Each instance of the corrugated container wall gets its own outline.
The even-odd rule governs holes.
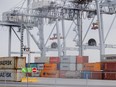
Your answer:
[[[76,62],[76,56],[64,56],[66,57],[61,57],[60,59],[61,61],[59,62],[64,63],[68,63],[75,64]]]
[[[104,62],[104,70],[107,71],[116,71],[116,62]]]
[[[41,77],[45,77],[56,78],[57,77],[58,79],[59,75],[59,71],[57,70],[42,70],[41,73]]]
[[[96,62],[98,63],[85,63],[83,69],[83,70],[88,71],[101,71],[102,69],[102,63]]]
[[[92,72],[91,73],[91,79],[103,79],[102,74],[102,72],[100,71],[94,71]]]
[[[75,71],[76,69],[76,64],[72,64],[60,63],[60,70],[68,70]]]
[[[77,68],[76,66],[77,70],[76,68],[77,71],[82,71],[84,66],[83,64],[77,64]]]
[[[9,69],[5,70],[0,70],[0,81],[6,81],[4,80],[9,81],[21,81],[22,78],[25,77],[25,76],[24,72],[23,74],[21,70],[12,70]],[[5,79],[5,77],[6,77],[6,78]]]
[[[88,63],[89,59],[88,56],[77,56],[76,59],[77,64],[79,64]]]
[[[105,72],[104,79],[107,80],[116,80],[116,72]]]
[[[25,67],[26,62],[26,58],[24,57],[1,57],[0,60],[0,69],[16,69]]]
[[[54,63],[51,64],[48,63],[44,64],[44,70],[57,70],[57,64],[52,64]]]
[[[52,63],[60,63],[60,58],[58,57],[50,57],[49,62]]]
[[[43,58],[39,57],[35,57],[34,62],[37,63],[48,63],[49,61],[49,57]]]

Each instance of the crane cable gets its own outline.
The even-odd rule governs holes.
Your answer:
[[[105,38],[104,43],[105,43],[108,36],[114,23],[116,18],[116,13],[115,15],[110,26]]]

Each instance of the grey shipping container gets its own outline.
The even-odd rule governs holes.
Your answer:
[[[82,64],[77,64],[77,66],[76,66],[78,71],[82,71],[83,70],[83,66],[85,65]]]
[[[26,63],[26,57],[1,57],[0,60],[0,69],[15,69],[24,68]]]
[[[8,70],[0,70],[0,81],[21,81],[22,78],[25,77],[25,73],[22,73],[21,70],[10,70],[6,69]]]
[[[49,62],[49,57],[43,58],[39,57],[35,57],[34,62],[37,63],[44,63]]]
[[[60,59],[61,61],[59,62],[64,63],[68,63],[75,64],[76,62],[76,56],[64,56],[66,57],[61,57]]]
[[[60,63],[60,70],[70,70],[75,71],[76,69],[76,64],[72,64]]]

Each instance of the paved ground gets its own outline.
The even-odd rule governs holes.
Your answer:
[[[40,80],[36,83],[28,83],[14,82],[6,82],[6,85],[5,82],[0,82],[0,87],[116,87],[116,81],[101,80],[91,80],[77,79],[58,79],[44,78],[37,78]]]

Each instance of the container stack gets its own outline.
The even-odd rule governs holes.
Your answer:
[[[109,80],[116,80],[116,62],[104,62],[104,79]]]
[[[21,81],[22,78],[26,76],[24,75],[26,74],[22,73],[21,69],[25,67],[26,62],[26,58],[24,57],[1,57],[0,60],[0,81],[6,81],[4,80],[9,81]]]
[[[41,69],[41,77],[45,77],[54,78],[58,78],[59,76],[59,68],[60,58],[58,57],[49,57],[48,63],[45,63],[43,69],[42,71]]]
[[[104,69],[104,73],[103,76],[104,74],[104,79],[107,80],[116,80],[116,55],[112,54],[107,55],[103,56],[106,58],[103,60]]]
[[[94,62],[96,63],[85,63],[83,69],[83,75],[82,75],[84,79],[88,79],[86,78],[91,79],[102,79],[102,65],[103,67],[102,63],[98,62]]]
[[[61,57],[60,66],[60,78],[77,78],[78,77],[78,73],[76,71],[76,56],[63,56]]]
[[[52,64],[48,63],[45,63],[44,66],[44,68],[41,72],[41,77],[45,77],[54,78],[58,78],[59,76],[59,71],[57,69],[57,64],[53,63]]]

